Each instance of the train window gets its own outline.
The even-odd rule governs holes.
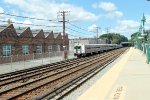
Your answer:
[[[77,49],[77,46],[75,46],[74,49]]]
[[[81,46],[75,46],[74,49],[81,49]]]

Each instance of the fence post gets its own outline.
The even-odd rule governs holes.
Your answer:
[[[56,51],[54,51],[53,62],[56,62]]]
[[[60,51],[60,57],[61,61],[64,60],[64,51]]]
[[[150,45],[148,43],[147,45],[147,61],[148,65],[150,61]]]
[[[19,62],[18,53],[17,56],[17,61],[15,62]]]
[[[33,65],[34,68],[34,52],[32,55]]]
[[[11,73],[12,71],[12,55],[10,55],[11,59]]]
[[[54,53],[53,57],[56,57],[56,51],[54,51]]]
[[[25,69],[25,55],[23,55],[24,57],[23,61],[24,59],[24,68],[22,69]]]
[[[42,66],[43,64],[43,52],[42,54]]]
[[[51,64],[51,62],[50,59],[51,61],[50,56],[50,52],[48,52],[49,54],[49,60]]]

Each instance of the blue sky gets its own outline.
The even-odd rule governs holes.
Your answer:
[[[145,28],[150,30],[150,2],[149,2],[145,0],[1,0],[0,7],[0,12],[2,13],[6,13],[24,16],[40,18],[52,20],[60,20],[63,18],[60,16],[58,16],[58,12],[63,10],[68,11],[70,11],[69,15],[65,18],[70,21],[68,22],[66,32],[70,34],[70,38],[72,34],[74,38],[74,36],[77,37],[95,37],[97,34],[89,31],[95,31],[96,33],[95,27],[100,27],[99,33],[100,35],[106,33],[106,28],[108,28],[110,33],[111,32],[115,32],[124,35],[129,38],[132,33],[138,31],[141,21],[143,14],[144,13],[146,17],[146,24]],[[45,21],[32,20],[28,18],[27,19],[23,18],[13,17],[0,14],[0,19],[5,21],[9,19],[10,19],[14,22],[19,22],[29,24],[43,25],[54,26],[60,26],[63,24],[61,23],[56,23]],[[31,27],[31,29],[39,29],[50,30],[54,30],[54,32],[62,31],[62,28],[58,27],[54,28],[45,27],[45,26],[38,27],[30,25],[22,25],[27,27]],[[21,25],[15,24],[13,25],[16,27],[23,26]],[[0,22],[0,24],[5,24],[7,23]],[[80,27],[81,28],[74,27],[73,25]]]

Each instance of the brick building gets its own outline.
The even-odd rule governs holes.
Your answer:
[[[62,48],[63,42],[63,41],[61,33],[45,32],[41,29],[37,29],[31,30],[30,27],[24,27],[14,28],[13,24],[9,24],[11,25],[6,25],[0,26],[0,57],[3,58],[4,61],[1,60],[0,63],[4,62],[8,62],[7,61],[6,59],[10,57],[12,55],[23,55],[34,54],[38,54],[50,52],[57,51],[62,51],[63,47]],[[67,51],[69,47],[69,45],[68,34],[67,36],[66,34],[65,39],[67,40],[65,40],[67,47]],[[40,56],[38,56],[34,58],[38,58],[41,56],[39,55]]]

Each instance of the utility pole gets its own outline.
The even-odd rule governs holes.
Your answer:
[[[95,27],[96,29],[96,34],[97,32],[96,38],[96,42],[98,45],[98,40],[99,36],[98,38],[99,34],[98,35],[100,27]]]
[[[109,27],[106,28],[106,33],[108,36],[108,44],[110,44],[110,36]]]
[[[67,50],[66,44],[66,40],[65,36],[66,38],[65,27],[65,22],[68,22],[65,20],[65,16],[68,15],[69,11],[60,11],[59,13],[63,18],[63,20],[58,22],[62,22],[63,24],[63,58],[65,59],[69,58],[67,56],[67,51],[66,48]]]
[[[99,34],[98,35],[100,27],[96,27],[97,39],[97,45],[98,43],[98,39],[99,37],[98,38]]]

